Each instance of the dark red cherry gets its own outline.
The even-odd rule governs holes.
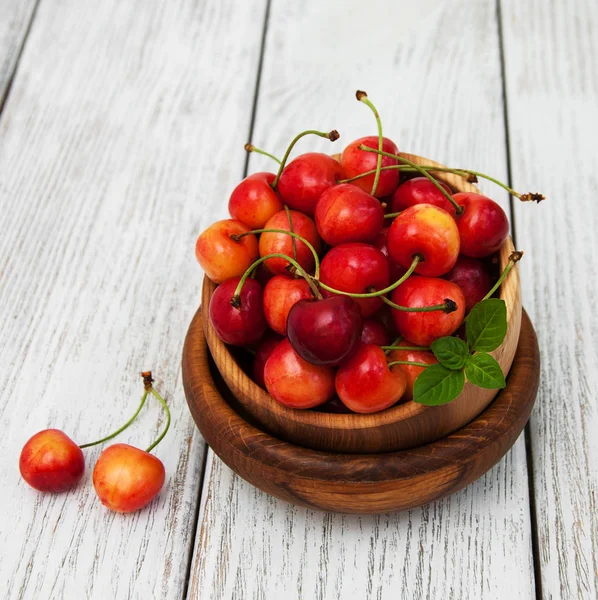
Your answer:
[[[391,341],[389,332],[383,324],[373,318],[368,318],[363,320],[363,327],[360,339],[363,343],[372,344],[379,346],[389,346]]]
[[[292,307],[289,313],[287,323],[287,335],[292,346],[299,356],[310,363],[318,365],[337,365],[349,355],[359,340],[362,330],[362,320],[360,308],[353,299],[347,296],[336,295],[322,300],[301,300]]]
[[[262,340],[256,350],[253,365],[253,379],[259,386],[265,389],[264,374],[265,363],[273,351],[284,338],[273,332],[269,332]]]
[[[465,298],[465,310],[467,314],[478,302],[480,302],[492,287],[492,281],[486,265],[480,260],[475,259],[463,256],[459,256],[455,265],[444,277],[446,279],[458,285],[461,289]]]

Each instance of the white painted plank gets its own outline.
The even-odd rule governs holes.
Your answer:
[[[7,89],[14,73],[23,44],[26,37],[29,25],[35,9],[36,0],[0,0],[0,108],[3,103]]]
[[[523,599],[535,597],[525,449],[521,438],[505,459],[478,482],[457,495],[423,508],[398,514],[373,517],[342,516],[298,508],[272,498],[247,485],[210,453],[205,481],[189,597],[218,599],[335,598],[363,600],[375,598],[446,599]],[[381,111],[387,133],[406,151],[416,152],[447,163],[480,169],[505,179],[507,174],[498,35],[494,3],[486,0],[439,3],[375,2],[349,1],[291,3],[275,0],[272,7],[253,143],[280,154],[293,134],[306,128],[339,129],[343,143],[376,131],[371,113],[354,99],[355,89],[365,89]],[[305,139],[297,152],[313,148],[331,152],[330,142]],[[262,157],[252,157],[250,170],[260,170],[271,165]],[[508,206],[507,198],[493,187],[482,184],[484,190]]]
[[[503,0],[502,10],[506,60],[506,75],[513,182],[520,187],[539,187],[549,198],[539,207],[517,206],[515,215],[519,245],[528,251],[522,264],[523,297],[538,332],[543,363],[540,392],[531,422],[532,456],[543,598],[598,598],[598,417],[598,315],[595,308],[598,246],[598,207],[596,203],[598,150],[596,135],[598,128],[598,6],[594,0],[576,0],[568,3]]]
[[[122,1],[44,0],[40,6],[0,123],[0,331],[0,416],[4,430],[0,442],[0,478],[4,489],[0,506],[0,578],[3,598],[180,598],[184,593],[205,446],[189,415],[181,383],[180,358],[185,331],[199,301],[201,273],[193,254],[197,233],[226,211],[227,194],[244,170],[243,146],[249,127],[266,2]],[[164,490],[149,508],[133,515],[116,515],[102,507],[91,486],[91,469],[100,449],[86,451],[88,471],[83,482],[71,493],[55,496],[39,495],[18,478],[18,452],[30,434],[52,425],[62,429],[83,444],[116,428],[133,412],[142,391],[138,371],[151,368],[173,411],[172,430],[155,452],[168,471]],[[165,422],[158,405],[150,402],[136,425],[119,439],[146,448]]]

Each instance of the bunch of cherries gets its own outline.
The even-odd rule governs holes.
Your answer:
[[[425,367],[437,361],[428,346],[437,339],[457,333],[473,305],[494,294],[507,272],[493,279],[494,256],[508,236],[509,225],[505,212],[494,200],[476,193],[454,193],[434,176],[444,170],[476,182],[478,176],[491,179],[522,200],[541,200],[539,194],[520,194],[492,178],[471,170],[420,166],[400,154],[395,143],[383,136],[379,114],[364,92],[357,91],[357,99],[370,107],[376,118],[378,135],[357,139],[344,149],[339,159],[322,153],[305,153],[286,164],[294,143],[308,134],[337,140],[338,132],[305,131],[293,139],[282,160],[248,143],[246,150],[265,154],[280,163],[277,174],[262,172],[248,176],[232,192],[228,206],[232,218],[214,223],[197,238],[196,257],[208,277],[218,285],[209,303],[209,318],[219,337],[227,344],[246,347],[255,353],[253,377],[278,402],[291,408],[367,413],[383,410],[402,400],[412,400],[414,381]]]

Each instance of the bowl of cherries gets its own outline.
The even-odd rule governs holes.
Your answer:
[[[509,237],[509,223],[503,208],[473,185],[481,178],[490,179],[523,201],[542,200],[540,194],[520,194],[487,175],[467,169],[447,167],[426,158],[401,152],[393,141],[383,136],[379,113],[363,91],[356,98],[373,110],[379,134],[354,140],[337,155],[309,152],[289,159],[297,141],[311,134],[337,141],[338,132],[303,131],[292,141],[281,160],[248,143],[246,150],[266,154],[278,163],[277,173],[252,173],[233,190],[228,205],[231,218],[214,223],[199,235],[194,252],[204,272],[201,319],[210,354],[228,389],[251,420],[276,438],[310,449],[344,454],[400,451],[432,443],[467,425],[488,407],[506,382],[517,348],[523,318],[517,262],[522,258]]]

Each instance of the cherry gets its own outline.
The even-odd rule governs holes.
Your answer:
[[[431,204],[436,206],[445,210],[454,217],[456,212],[454,207],[434,184],[430,180],[425,177],[417,177],[408,180],[398,186],[392,197],[391,204],[391,212],[397,212],[402,211],[412,206],[420,204]],[[450,194],[452,192],[449,186],[442,182],[437,182]]]
[[[386,288],[389,284],[389,269],[386,257],[374,246],[362,243],[347,243],[332,248],[322,260],[320,282],[340,291],[355,293],[365,293]],[[355,300],[360,307],[363,317],[370,316],[378,310],[383,303],[380,297],[372,298],[356,298]],[[323,294],[330,297],[331,293],[324,289]]]
[[[260,172],[251,175],[238,184],[230,196],[228,207],[230,215],[235,219],[241,221],[251,229],[261,229],[273,215],[284,208],[283,203],[271,186],[275,178],[274,173]]]
[[[340,367],[336,375],[335,384],[337,393],[344,404],[354,412],[363,413],[370,413],[380,411],[390,407],[400,399],[406,388],[406,376],[403,370],[398,366],[388,367],[384,352],[380,347],[370,344],[361,343],[355,351]]]
[[[101,454],[95,466],[93,473],[93,483],[95,490],[103,505],[114,511],[125,513],[135,511],[144,507],[161,491],[165,478],[165,469],[163,463],[150,453],[126,444],[114,444],[105,449]]]
[[[290,310],[298,301],[312,298],[310,287],[305,279],[296,279],[289,276],[281,275],[276,275],[267,284],[264,289],[263,298],[263,304],[265,317],[268,324],[274,331],[283,336],[287,334],[287,318]]]
[[[284,338],[273,332],[269,332],[262,340],[256,350],[253,365],[253,379],[259,386],[265,389],[264,372],[265,363],[272,352]]]
[[[383,324],[373,318],[363,319],[363,325],[360,340],[364,343],[373,344],[379,346],[385,346],[390,344],[390,334]]]
[[[319,197],[327,190],[337,184],[337,180],[342,179],[343,171],[339,162],[330,156],[322,153],[307,153],[297,157],[285,167],[280,177],[277,189],[284,202],[291,208],[313,216]]]
[[[47,429],[37,433],[28,440],[21,452],[19,462],[20,473],[25,481],[34,489],[45,492],[63,492],[75,485],[83,475],[85,466],[83,453],[77,444],[62,431],[55,429]]]
[[[292,307],[288,316],[287,326],[289,342],[300,357],[313,364],[320,365],[337,365],[341,362],[352,352],[360,337],[362,330],[362,318],[360,309],[357,303],[350,297],[338,295],[320,300],[301,300]]]
[[[293,257],[293,238],[283,233],[275,233],[270,232],[261,234],[259,241],[259,252],[262,257],[268,254],[281,253]],[[319,253],[321,246],[320,239],[315,224],[311,218],[299,212],[290,210],[293,231],[307,240],[315,249]],[[311,271],[315,264],[314,257],[308,247],[301,240],[296,240],[297,262],[307,271]],[[291,231],[288,217],[285,211],[279,211],[265,224],[265,229],[279,229],[287,231]],[[275,274],[288,274],[287,268],[290,263],[282,258],[269,258],[265,263],[268,269]]]
[[[465,301],[465,312],[468,313],[477,303],[481,301],[492,287],[492,281],[489,273],[484,263],[479,260],[463,256],[459,256],[455,265],[444,277],[446,279],[458,285],[461,289],[464,295]]]
[[[392,292],[392,302],[403,307],[418,308],[446,305],[446,299],[450,300],[448,309],[455,308],[449,313],[444,310],[436,310],[428,312],[406,312],[398,310],[391,311],[399,334],[414,344],[421,346],[428,346],[437,338],[450,335],[455,332],[463,320],[465,308],[465,299],[463,293],[457,284],[443,279],[413,275]]]
[[[455,219],[457,224],[461,241],[461,253],[471,258],[483,258],[496,252],[508,236],[509,230],[509,225],[507,217],[504,211],[496,202],[482,195],[474,193],[457,193],[452,196],[457,203],[463,207],[463,213]]]
[[[264,370],[264,378],[267,390],[275,400],[288,407],[300,409],[311,408],[323,404],[332,398],[335,390],[334,381],[335,372],[332,367],[321,365],[314,365],[303,359],[295,352],[288,339],[285,339],[273,350],[266,362]]]
[[[258,282],[250,278],[246,279],[242,287],[238,300],[234,299],[237,287],[241,278],[235,277],[224,282],[217,287],[210,300],[209,307],[209,314],[212,325],[221,340],[228,344],[243,346],[253,344],[260,340],[267,328],[264,312],[262,288]]]
[[[353,242],[372,242],[381,230],[384,222],[384,212],[379,200],[352,184],[340,184],[325,191],[318,201],[315,212],[315,221],[318,232],[323,240],[328,244],[334,246],[344,243]]]
[[[390,280],[391,282],[396,281],[404,275],[407,269],[397,264],[389,255],[387,245],[387,239],[389,227],[383,227],[372,243],[377,248],[387,257],[389,268]]]
[[[421,350],[394,350],[389,355],[389,361],[403,361],[430,364],[439,362],[431,351]],[[400,365],[406,376],[406,389],[402,401],[408,401],[413,400],[413,388],[416,378],[424,371],[425,367],[414,365]]]
[[[396,217],[389,230],[387,241],[388,251],[391,258],[404,268],[408,268],[416,255],[421,257],[421,261],[416,268],[416,273],[428,276],[438,276],[447,273],[454,265],[458,257],[460,244],[459,233],[455,222],[448,212],[435,206],[427,204],[421,204],[408,208]]]
[[[245,235],[238,240],[232,239],[231,235],[245,234],[251,230],[243,223],[237,220],[222,220],[211,225],[197,239],[195,251],[196,257],[202,268],[211,280],[218,283],[233,277],[242,275],[245,271],[258,257],[258,244],[255,235]]]

